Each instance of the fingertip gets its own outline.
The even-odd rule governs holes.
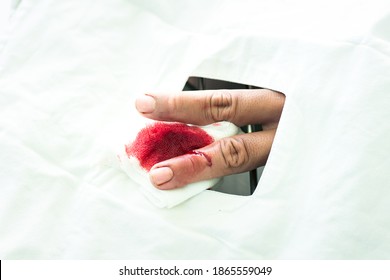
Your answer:
[[[171,181],[174,175],[174,174],[171,168],[167,167],[158,167],[156,168],[152,168],[149,173],[149,176],[151,181],[154,186],[160,189],[170,189],[170,186],[166,184]]]
[[[149,113],[153,113],[156,107],[156,102],[155,98],[150,95],[146,94],[145,94],[138,97],[135,102],[135,106],[137,110],[141,113],[145,114]]]

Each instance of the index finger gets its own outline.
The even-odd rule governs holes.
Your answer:
[[[272,145],[276,129],[270,129],[270,130],[246,134],[242,134],[218,140],[209,145],[177,157],[160,162],[154,165],[149,172],[150,180],[155,187],[166,190],[179,188],[191,183],[243,172],[265,165]]]
[[[284,95],[278,92],[266,89],[252,89],[250,90],[216,90],[194,91],[185,91],[178,93],[148,93],[138,98],[135,105],[138,111],[144,116],[155,120],[166,121],[175,121],[200,125],[205,125],[221,121],[228,121],[233,123],[238,126],[242,126],[248,124],[263,124],[278,123],[284,103]]]

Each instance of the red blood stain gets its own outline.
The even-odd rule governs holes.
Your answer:
[[[212,137],[199,127],[191,126],[181,123],[171,123],[157,122],[144,128],[140,131],[133,142],[126,146],[126,152],[129,157],[133,156],[137,158],[144,169],[148,171],[157,163],[179,156],[186,154],[192,154],[204,156],[211,166],[211,158],[207,155],[201,152],[195,150],[211,144],[214,140]]]

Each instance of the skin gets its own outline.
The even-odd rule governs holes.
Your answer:
[[[212,161],[212,166],[205,157],[194,154],[188,154],[174,158],[155,164],[149,172],[150,180],[155,187],[164,190],[179,188],[193,182],[244,172],[254,169],[265,164],[269,155],[286,97],[281,93],[266,89],[255,89],[253,90],[222,90],[188,91],[173,93],[148,93],[141,96],[135,102],[136,109],[145,117],[156,120],[165,121],[175,121],[200,125],[205,125],[221,121],[228,121],[240,126],[251,124],[262,124],[263,131],[232,136],[224,138],[198,150],[201,153],[208,155]]]

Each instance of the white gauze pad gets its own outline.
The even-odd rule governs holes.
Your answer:
[[[181,203],[205,190],[210,188],[217,184],[222,178],[218,178],[192,183],[183,187],[171,190],[158,190],[150,181],[148,172],[145,166],[141,166],[140,162],[135,156],[129,155],[127,148],[131,146],[135,149],[139,148],[134,144],[134,140],[125,146],[118,156],[120,168],[128,175],[130,179],[137,183],[142,193],[155,205],[162,208],[171,208]],[[238,134],[241,130],[236,126],[229,122],[220,122],[204,126],[197,126],[213,138],[214,142],[220,139]],[[158,122],[151,121],[146,126],[150,126]],[[161,153],[161,151],[156,151],[156,153]]]

